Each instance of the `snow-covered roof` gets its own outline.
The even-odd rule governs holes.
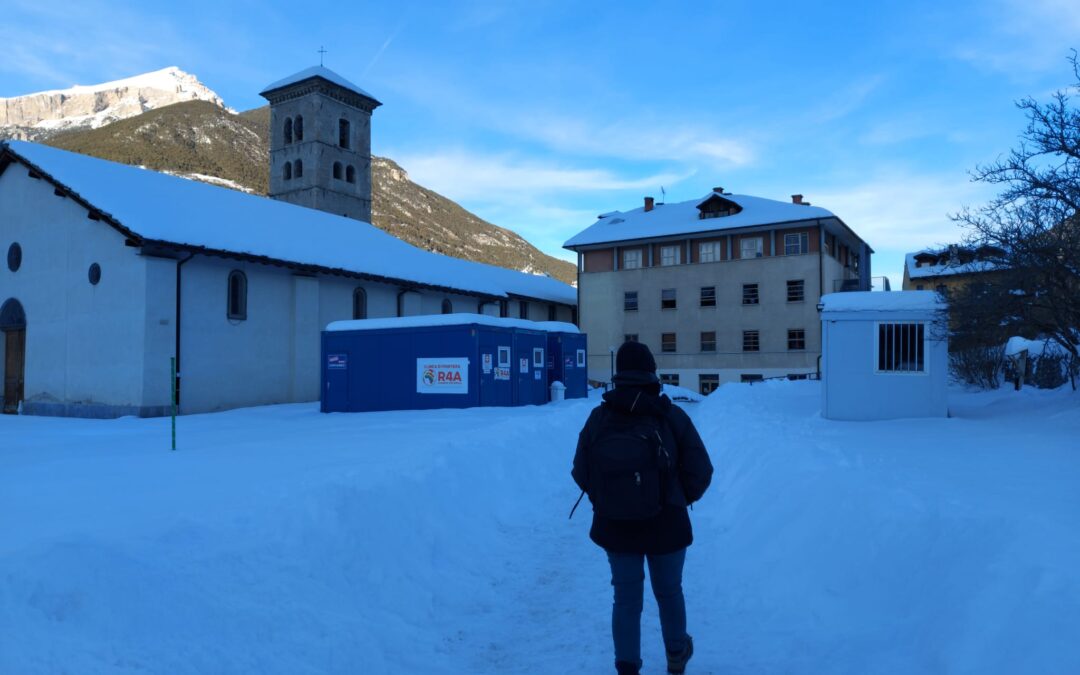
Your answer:
[[[841,292],[824,295],[821,299],[824,312],[890,312],[935,311],[943,309],[945,305],[937,293],[933,291],[915,291],[881,292],[862,291],[860,292]]]
[[[464,325],[481,325],[508,328],[515,328],[553,332],[579,333],[579,329],[574,324],[562,322],[549,321],[539,322],[513,318],[504,318],[472,313],[451,313],[453,314],[430,315],[390,318],[334,321],[326,327],[327,331],[348,331]]]
[[[0,144],[71,190],[142,240],[269,258],[276,261],[306,265],[477,294],[501,297],[515,295],[572,305],[576,303],[576,289],[548,276],[532,275],[421,250],[367,223],[292,204],[23,141],[11,141]]]
[[[313,66],[270,84],[261,91],[260,95],[315,77],[319,77],[371,99],[376,100],[372,95],[333,71],[323,66]]]
[[[916,256],[923,254],[930,254],[936,256],[941,256],[943,252],[926,250],[906,254],[905,263],[909,278],[914,279],[962,274],[969,274],[993,271],[999,268],[994,263],[983,260],[975,260],[967,262],[948,262],[937,264],[917,266]]]
[[[835,217],[833,213],[821,207],[803,205],[752,196],[712,192],[701,198],[671,204],[656,204],[651,211],[645,211],[643,207],[624,212],[616,211],[605,214],[590,226],[565,242],[564,247],[571,248],[578,246],[716,231]],[[715,195],[736,204],[743,210],[733,215],[701,220],[697,206]]]

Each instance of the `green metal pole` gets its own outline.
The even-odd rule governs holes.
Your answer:
[[[172,451],[176,451],[176,412],[177,408],[176,373],[176,361],[175,357],[170,357],[171,371],[171,379],[170,383],[171,395],[171,432],[172,440],[171,447]]]

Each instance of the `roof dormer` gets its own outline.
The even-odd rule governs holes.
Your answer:
[[[699,212],[699,219],[703,219],[724,217],[734,215],[740,212],[743,209],[733,201],[725,198],[719,192],[715,191],[696,206]]]

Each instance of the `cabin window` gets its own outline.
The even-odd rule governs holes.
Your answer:
[[[784,235],[784,239],[785,255],[797,255],[809,253],[808,237],[808,233],[802,232],[800,233],[789,233]]]
[[[367,319],[367,313],[366,292],[362,287],[358,287],[354,289],[353,298],[353,307],[352,318],[355,319]]]
[[[676,289],[662,289],[661,294],[661,309],[677,309],[677,298]]]
[[[20,244],[16,243],[12,243],[9,247],[7,254],[7,264],[11,272],[17,272],[21,266],[22,258],[22,252]]]
[[[284,125],[284,140],[285,144],[291,144],[293,141],[293,122],[292,118],[286,118]]]
[[[802,302],[805,298],[804,280],[787,280],[787,302]]]
[[[441,309],[442,314],[449,314],[453,313],[452,302],[448,299],[443,299]]]
[[[332,175],[333,179],[338,180],[342,180],[342,166],[340,162],[334,162],[332,168]]]
[[[709,331],[707,332],[701,332],[700,345],[700,350],[703,352],[716,352],[716,331]]]
[[[299,142],[303,140],[303,117],[298,115],[295,119],[293,125],[293,129],[295,140]]]
[[[638,311],[638,292],[633,291],[631,292],[624,292],[624,311]]]
[[[703,242],[699,244],[699,257],[698,261],[702,263],[715,262],[720,261],[720,242]]]
[[[760,350],[759,337],[759,331],[755,330],[743,331],[743,352],[756,352]]]
[[[339,147],[347,149],[350,148],[350,122],[343,118],[339,120],[339,136],[338,143]]]
[[[352,165],[348,165],[345,170],[345,178],[346,182],[352,184],[356,182],[355,173],[355,169]]]
[[[877,323],[877,372],[924,373],[926,369],[924,349],[925,331],[925,324],[921,322],[899,322],[895,323]]]
[[[763,237],[745,237],[740,239],[740,259],[762,257],[763,253]]]
[[[241,270],[234,270],[229,273],[228,280],[227,318],[231,320],[246,320],[247,316],[247,282],[246,275]]]
[[[642,267],[642,253],[641,249],[630,249],[622,251],[622,269],[637,269]]]
[[[758,284],[754,283],[752,284],[743,284],[742,291],[742,305],[759,305],[759,291]]]
[[[665,353],[672,353],[676,352],[677,345],[676,334],[674,333],[662,333],[661,338],[661,351]]]
[[[700,292],[700,307],[716,307],[716,290],[714,286],[709,287],[701,287]]]
[[[670,266],[680,264],[680,260],[681,246],[673,245],[671,246],[662,246],[660,251],[661,255],[661,266]]]

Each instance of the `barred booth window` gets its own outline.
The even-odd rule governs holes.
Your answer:
[[[900,323],[879,323],[877,334],[877,372],[909,372],[916,373],[926,372],[924,352],[925,324],[920,322],[904,322]]]

